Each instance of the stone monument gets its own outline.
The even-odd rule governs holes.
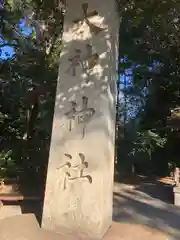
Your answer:
[[[174,178],[175,182],[175,185],[173,189],[174,195],[174,205],[176,206],[180,206],[180,169],[176,167],[175,172],[175,180]]]
[[[56,96],[55,108],[47,176],[42,223],[42,227],[59,233],[63,227],[70,231],[81,233],[91,237],[101,238],[112,224],[113,190],[114,156],[115,123],[116,115],[116,84],[118,77],[118,54],[119,20],[117,5],[115,0],[98,1],[96,0],[67,0],[66,5],[66,11],[64,23],[63,42],[63,50],[61,54]]]
[[[176,108],[171,109],[170,116],[167,117],[167,126],[170,128],[173,135],[179,138],[180,134],[180,107],[176,107]],[[180,206],[180,169],[176,167],[175,169],[174,176],[175,185],[173,189],[174,195],[174,205],[179,206]]]

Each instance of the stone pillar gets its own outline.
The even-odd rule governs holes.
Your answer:
[[[174,178],[176,186],[179,186],[180,180],[180,173],[179,168],[176,167],[175,170]]]
[[[115,121],[116,113],[116,83],[118,76],[117,68],[118,64],[118,48],[119,20],[118,11],[115,0],[98,1],[96,0],[67,0],[67,9],[64,22],[63,45],[63,50],[61,55],[57,89],[49,160],[42,223],[42,227],[59,232],[63,226],[68,230],[73,231],[97,238],[101,238],[112,224],[113,190],[114,156]]]
[[[174,205],[176,206],[180,206],[180,187],[176,187],[176,185],[173,189],[174,195]]]

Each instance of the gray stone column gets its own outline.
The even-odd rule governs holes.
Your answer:
[[[119,22],[118,12],[115,0],[88,0],[85,2],[82,0],[67,0],[67,10],[64,23],[63,44],[63,50],[61,54],[54,117],[48,169],[43,214],[42,227],[59,232],[62,226],[68,230],[77,232],[94,237],[101,238],[112,224],[114,156],[115,122],[116,110],[115,104],[116,98],[116,89],[118,58],[118,44]]]

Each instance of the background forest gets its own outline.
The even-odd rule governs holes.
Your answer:
[[[173,165],[179,165],[180,152],[178,146],[179,142],[178,125],[172,126],[168,120],[171,110],[179,106],[180,100],[180,2],[173,0],[121,0],[118,5],[121,18],[119,56],[119,73],[117,107],[117,121],[116,148],[117,156],[116,167],[119,172],[130,172],[134,170],[138,173],[164,175],[169,174]],[[19,175],[33,176],[32,180],[39,181],[44,176],[47,163],[51,131],[59,56],[62,46],[61,42],[64,12],[65,12],[63,1],[55,0],[0,0],[0,7],[0,177],[13,177]],[[175,111],[177,118],[179,112]]]

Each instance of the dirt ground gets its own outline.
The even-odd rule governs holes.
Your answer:
[[[152,238],[156,240],[163,240],[172,239],[176,240],[180,239],[180,208],[173,205],[173,186],[174,182],[169,178],[160,179],[152,178],[140,177],[118,179],[121,181],[116,181],[114,185],[113,218],[114,221],[112,226],[104,237],[104,240],[145,240],[151,240]],[[40,213],[39,209],[42,205],[42,203],[34,202],[23,202],[25,203],[14,205],[5,205],[0,211],[0,219],[13,215],[19,215],[27,213],[34,213],[38,218]]]
[[[171,178],[156,179],[156,178],[135,177],[134,179],[121,179],[120,182],[116,182],[114,188],[114,221],[122,223],[127,223],[134,226],[137,224],[140,227],[134,228],[134,232],[135,233],[131,232],[132,237],[137,235],[139,230],[140,238],[138,239],[142,239],[140,235],[144,232],[144,228],[151,230],[155,233],[160,233],[164,234],[165,239],[180,239],[180,208],[173,205],[173,185],[174,183]]]

